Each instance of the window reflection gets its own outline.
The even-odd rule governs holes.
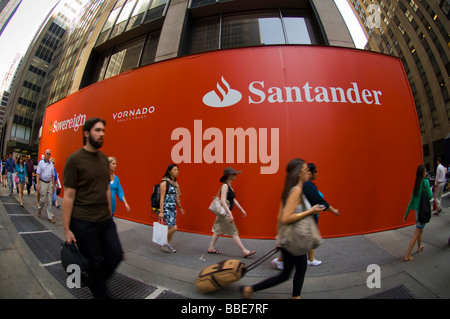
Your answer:
[[[189,53],[195,53],[213,50],[247,46],[292,44],[304,44],[309,45],[314,43],[311,29],[308,24],[308,18],[303,16],[299,13],[291,12],[281,13],[276,11],[274,12],[264,12],[248,14],[230,15],[218,16],[195,20],[192,28],[189,49]]]
[[[287,44],[312,44],[311,39],[309,35],[308,30],[306,23],[305,18],[301,17],[286,17],[283,19],[285,24],[287,39]]]

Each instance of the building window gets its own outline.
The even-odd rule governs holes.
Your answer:
[[[144,15],[148,7],[151,0],[139,0],[135,7],[128,24],[127,26],[127,30],[129,30],[135,27],[140,25]]]
[[[115,6],[109,15],[101,31],[97,40],[97,45],[100,45],[108,40],[117,36],[140,25],[159,18],[163,17],[165,13],[168,4],[168,0],[132,0],[124,1],[122,0],[117,2]]]
[[[229,0],[191,0],[191,8],[201,7],[201,6],[213,4],[218,2],[231,1]]]
[[[160,34],[160,30],[148,34],[125,44],[116,47],[102,54],[99,59],[98,68],[96,79],[96,82],[106,79],[137,67],[153,63],[156,55],[156,50]]]
[[[196,53],[214,50],[250,46],[271,45],[294,44],[316,44],[313,34],[310,18],[299,11],[269,11],[267,12],[221,15],[194,20],[191,32],[190,46],[186,53]]]
[[[29,142],[30,138],[31,128],[23,125],[15,124],[17,123],[12,123],[11,132],[11,140],[18,140],[22,142]]]

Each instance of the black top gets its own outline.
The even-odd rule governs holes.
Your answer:
[[[235,192],[234,191],[231,187],[231,186],[226,183],[223,184],[227,184],[228,188],[227,198],[226,198],[229,202],[230,204],[230,208],[229,206],[230,212],[233,209],[234,205]]]
[[[303,184],[303,192],[308,200],[312,206],[319,204],[319,205],[323,205],[326,207],[325,210],[329,208],[330,204],[326,202],[319,192],[316,185],[311,181],[308,181]]]

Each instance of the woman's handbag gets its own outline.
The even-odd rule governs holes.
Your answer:
[[[418,222],[424,224],[429,222],[431,218],[431,206],[430,201],[427,196],[425,188],[426,186],[422,184],[422,189],[421,196],[419,201],[418,216]]]
[[[219,191],[219,192],[213,199],[209,207],[209,210],[213,213],[218,216],[226,216],[227,214],[226,210],[225,209],[221,204],[219,196],[220,190]],[[227,204],[229,208],[229,203],[227,200]]]
[[[312,215],[304,217],[298,221],[290,224],[280,226],[279,237],[280,247],[284,249],[293,255],[296,256],[304,255],[309,251],[316,248],[322,244],[323,240],[321,236],[316,223]],[[295,213],[299,213],[307,210],[311,208],[311,205],[304,195],[302,195],[303,201],[303,205],[299,205]]]

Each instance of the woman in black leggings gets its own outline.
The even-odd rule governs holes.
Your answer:
[[[282,205],[278,217],[278,229],[280,224],[291,224],[309,215],[318,213],[322,210],[317,204],[308,210],[298,209],[298,206],[303,205],[302,196],[302,189],[303,183],[309,179],[309,171],[306,162],[300,159],[295,159],[290,161],[287,168],[287,175],[285,179],[285,184],[281,199]],[[293,284],[292,299],[299,299],[300,297],[305,275],[307,266],[307,258],[306,254],[299,256],[295,256],[281,248],[282,255],[284,263],[284,269],[279,275],[272,277],[252,286],[246,286],[241,288],[243,298],[250,298],[252,293],[256,291],[269,288],[286,281],[295,267],[295,273],[293,279]],[[295,213],[296,209],[301,213]]]

